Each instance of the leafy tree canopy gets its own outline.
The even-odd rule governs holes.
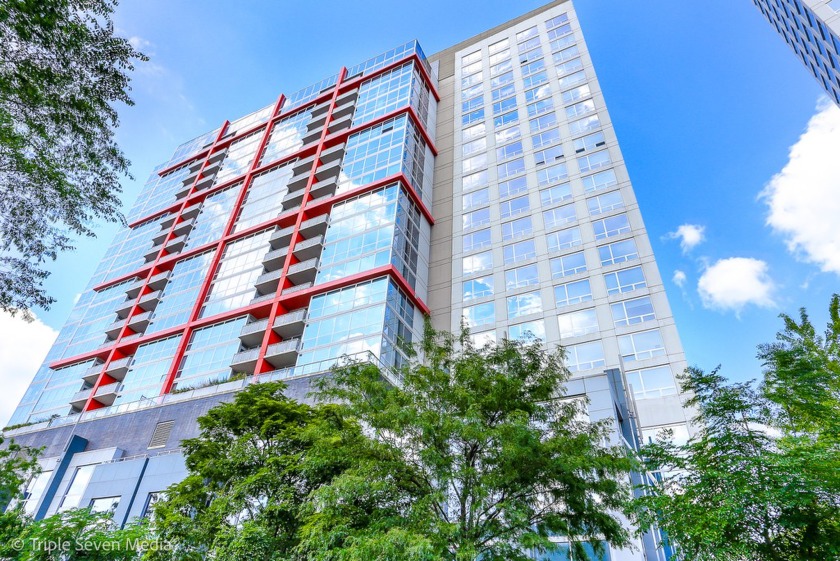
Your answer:
[[[45,267],[46,260],[54,260],[60,251],[71,249],[73,236],[92,236],[91,222],[97,218],[115,222],[123,220],[119,210],[120,176],[127,174],[129,163],[115,143],[114,130],[118,123],[116,101],[131,105],[128,76],[135,60],[147,60],[124,39],[115,36],[111,17],[117,3],[113,0],[6,0],[0,4],[0,209],[0,309],[13,313],[20,311],[29,318],[29,308],[36,306],[46,308],[55,300],[46,293],[41,283],[49,274]]]

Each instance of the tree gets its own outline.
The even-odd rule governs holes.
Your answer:
[[[299,541],[298,532],[303,518],[302,511],[312,491],[346,468],[355,458],[352,450],[361,448],[357,443],[364,439],[359,425],[338,415],[335,406],[327,405],[312,406],[294,401],[283,395],[285,385],[279,382],[251,384],[238,394],[232,402],[221,404],[199,418],[200,436],[183,442],[189,475],[167,491],[166,499],[156,504],[154,526],[160,538],[172,548],[149,552],[150,559],[202,560],[208,558],[249,561],[283,559],[293,559],[293,552]]]
[[[123,220],[119,210],[120,176],[128,174],[129,163],[115,143],[114,128],[119,124],[114,102],[131,105],[128,71],[133,70],[133,61],[147,59],[126,40],[115,36],[110,18],[116,5],[115,0],[8,0],[0,4],[0,208],[4,208],[0,220],[0,309],[13,313],[20,311],[28,318],[31,306],[47,308],[55,300],[45,293],[42,283],[49,274],[44,264],[62,251],[72,249],[72,236],[94,236],[91,224],[95,218],[118,223]]]
[[[666,433],[642,451],[653,469],[662,471],[662,481],[647,488],[648,494],[637,502],[645,527],[659,523],[679,547],[679,558],[686,561],[819,560],[840,560],[840,451],[837,428],[840,364],[837,353],[840,328],[840,306],[835,295],[830,306],[831,320],[825,337],[818,337],[803,309],[799,323],[783,314],[785,328],[777,336],[777,343],[759,346],[759,356],[765,363],[764,383],[728,383],[717,370],[710,373],[690,367],[681,380],[683,391],[692,396],[687,402],[699,411],[694,421],[699,433],[685,444],[675,445]]]
[[[602,539],[614,546],[627,546],[630,534],[617,515],[627,512],[630,490],[627,481],[633,462],[624,449],[607,447],[603,443],[612,426],[581,420],[581,403],[564,398],[564,384],[569,374],[562,364],[562,351],[549,353],[538,344],[509,341],[479,349],[473,347],[466,333],[457,338],[428,329],[422,347],[424,361],[413,361],[401,371],[400,387],[387,383],[379,367],[368,363],[343,365],[322,381],[321,397],[340,403],[342,413],[363,423],[370,436],[358,463],[315,491],[299,548],[308,560],[524,560],[534,551],[553,550],[552,534],[570,539],[578,558],[587,559],[584,542],[592,542],[600,552]]]
[[[8,544],[22,532],[26,522],[20,502],[23,498],[22,494],[25,484],[38,473],[37,451],[28,447],[22,446],[11,440],[7,441],[0,435],[0,559],[10,558],[14,552],[7,550]]]

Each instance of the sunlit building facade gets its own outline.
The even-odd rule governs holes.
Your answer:
[[[752,0],[768,21],[785,41],[834,103],[840,106],[840,0]]]
[[[299,91],[183,145],[155,170],[128,215],[129,225],[118,234],[15,413],[6,433],[24,444],[44,446],[43,474],[29,484],[27,510],[40,517],[77,505],[112,510],[120,522],[144,514],[166,488],[186,474],[179,442],[198,433],[195,419],[248,384],[264,380],[285,380],[293,397],[305,399],[311,382],[345,356],[375,361],[399,384],[397,369],[406,359],[404,345],[417,340],[427,315],[437,328],[456,331],[466,324],[476,345],[503,339],[538,339],[566,349],[570,396],[588,397],[590,418],[616,421],[615,441],[632,447],[666,427],[683,439],[690,430],[674,376],[685,367],[684,356],[644,224],[572,3],[557,1],[427,58],[416,42],[410,42]],[[635,551],[610,551],[605,559],[667,559],[653,536],[644,537]]]

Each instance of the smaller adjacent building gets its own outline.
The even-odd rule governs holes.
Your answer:
[[[787,43],[811,74],[816,78],[831,100],[840,106],[840,0],[752,0],[766,18]]]

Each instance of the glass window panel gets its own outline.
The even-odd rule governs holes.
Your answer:
[[[642,267],[632,267],[634,268],[620,270],[604,275],[605,280],[608,292],[610,295],[629,292],[646,287],[646,282]]]
[[[505,271],[505,278],[506,290],[511,290],[528,286],[539,284],[538,265],[532,264]]]
[[[599,328],[596,311],[595,309],[586,309],[564,314],[558,315],[558,322],[561,338],[576,337],[598,332]]]
[[[554,287],[555,301],[557,307],[567,306],[584,302],[591,301],[592,297],[591,288],[589,278],[559,285]]]

